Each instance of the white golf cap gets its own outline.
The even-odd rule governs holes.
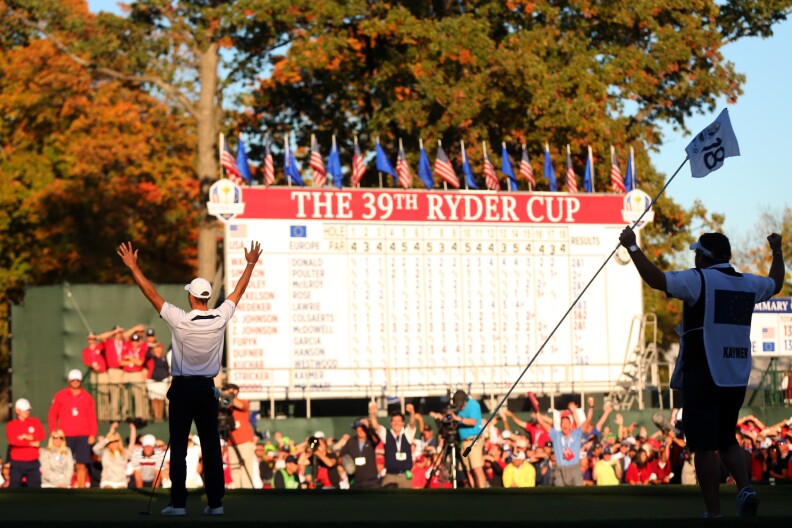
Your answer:
[[[206,279],[198,277],[192,280],[190,284],[184,286],[184,289],[198,299],[210,299],[212,292],[212,288],[210,283]]]
[[[524,452],[520,451],[521,452],[518,452],[513,455],[513,459],[518,460],[526,460],[526,455]]]
[[[73,370],[70,370],[67,376],[67,380],[70,381],[75,380],[82,381],[83,377],[82,373],[80,370],[76,369],[71,369]]]
[[[27,411],[31,410],[31,405],[29,401],[24,398],[20,398],[16,401],[15,405],[15,409],[22,411]]]
[[[316,431],[314,434],[314,437],[319,438],[325,438],[325,436],[324,432],[320,431]]]
[[[156,444],[156,440],[155,436],[151,434],[146,434],[148,435],[144,435],[141,439],[141,445],[144,447],[154,447]]]

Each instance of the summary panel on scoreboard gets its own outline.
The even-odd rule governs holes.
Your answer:
[[[752,355],[756,356],[775,357],[788,356],[792,355],[792,298],[775,297],[756,305],[751,324],[751,337]]]
[[[570,390],[576,385],[606,389],[620,372],[629,333],[629,320],[642,312],[640,279],[632,266],[612,260],[548,341],[551,332],[611,251],[621,228],[618,196],[567,195],[365,191],[313,191],[284,189],[245,189],[246,214],[226,225],[226,268],[232,281],[244,270],[243,245],[251,239],[262,242],[263,254],[237,315],[228,326],[228,377],[250,397],[299,397],[304,393],[316,398],[388,394],[443,395],[448,387],[466,386],[472,390],[506,391],[544,343],[544,349],[522,381],[533,390]],[[383,192],[400,196],[382,200]],[[477,199],[466,207],[462,198]],[[387,209],[373,209],[382,202]]]

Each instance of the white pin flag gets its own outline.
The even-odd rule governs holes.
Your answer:
[[[708,126],[695,137],[686,148],[687,155],[690,161],[692,176],[696,178],[704,177],[722,167],[726,158],[740,155],[739,146],[729,118],[728,110],[724,109],[713,123]]]

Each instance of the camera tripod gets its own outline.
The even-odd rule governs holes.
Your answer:
[[[457,447],[457,440],[453,438],[449,438],[443,437],[444,446],[433,462],[432,468],[424,488],[428,488],[437,472],[443,464],[448,463],[449,471],[449,475],[451,479],[453,488],[457,490],[457,462],[458,458]]]
[[[238,461],[239,465],[243,468],[245,473],[252,488],[255,487],[250,473],[247,467],[246,462],[241,453],[237,444],[233,439],[230,433],[232,429],[226,424],[226,420],[221,419],[223,418],[222,413],[218,422],[218,431],[221,440],[225,440],[228,446],[229,446],[233,449]]]

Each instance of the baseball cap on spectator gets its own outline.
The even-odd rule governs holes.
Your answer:
[[[119,325],[114,325],[113,330],[112,328],[113,333],[116,333],[123,332],[123,327]]]
[[[603,447],[602,451],[602,455],[610,455],[612,454],[612,450],[610,446],[608,445],[607,445]]]
[[[544,445],[549,448],[553,448],[553,442],[551,440],[547,440]]]
[[[151,434],[146,434],[148,435],[144,435],[141,439],[141,445],[144,447],[154,447],[156,444],[156,440],[155,436]]]
[[[206,279],[198,277],[192,280],[190,284],[184,286],[185,290],[198,299],[210,299],[212,292],[212,288],[210,283]]]
[[[571,423],[573,420],[573,415],[571,411],[567,410],[564,411],[560,413],[560,419],[562,419],[566,418],[570,420]]]
[[[527,438],[520,436],[516,441],[516,447],[521,448],[528,448],[528,442]]]
[[[316,431],[313,436],[317,438],[325,438],[325,436],[324,432],[320,431]]]
[[[356,429],[359,427],[364,427],[365,429],[365,423],[364,425],[363,419],[358,419],[354,421],[351,426],[352,429]]]
[[[74,369],[70,370],[67,376],[67,381],[71,381],[75,380],[82,381],[83,377],[81,371],[77,369]]]
[[[298,461],[297,457],[293,455],[290,455],[286,457],[285,462],[288,463],[292,463],[297,464],[298,462]]]
[[[426,424],[423,428],[423,431],[433,431],[433,429],[430,425]]]
[[[523,452],[516,452],[516,453],[512,455],[512,458],[516,460],[526,460],[526,454]]]
[[[148,328],[146,331],[146,335],[149,336],[155,336],[155,329],[153,328]]]
[[[507,440],[511,438],[511,434],[510,431],[506,430],[503,430],[501,434],[502,439]]]
[[[630,445],[631,446],[635,446],[637,443],[636,439],[634,437],[630,436],[628,436],[621,442],[624,444]]]
[[[759,447],[762,449],[768,449],[772,444],[772,439],[768,437],[766,437],[761,442]]]
[[[130,337],[131,341],[136,341],[134,342],[140,341],[140,336],[136,333]]]
[[[720,260],[727,261],[731,259],[731,249],[729,239],[721,233],[714,232],[702,234],[699,238],[698,241],[690,245],[689,249],[697,251],[709,258],[716,260]]]
[[[31,405],[29,401],[24,398],[20,398],[16,401],[15,405],[15,409],[22,411],[27,411],[31,410]]]

